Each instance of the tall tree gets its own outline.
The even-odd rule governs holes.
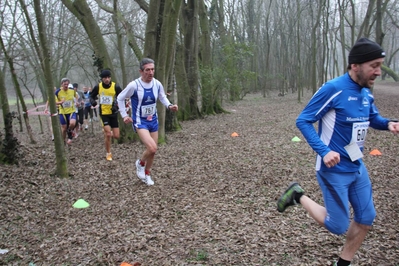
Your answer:
[[[199,48],[200,77],[201,81],[200,88],[201,86],[201,113],[208,115],[218,113],[222,111],[220,100],[216,93],[217,91],[217,83],[216,78],[214,74],[214,66],[212,60],[211,33],[210,20],[208,17],[208,9],[203,0],[200,0],[199,5],[199,21],[200,25]]]
[[[190,119],[196,119],[201,116],[199,111],[198,104],[199,73],[199,65],[198,61],[199,45],[198,41],[199,33],[199,22],[198,18],[199,14],[199,1],[189,0],[184,5],[182,12],[182,20],[181,25],[183,37],[183,65],[187,74],[187,82],[189,90],[187,95],[182,95],[182,97],[187,97],[186,105],[181,107],[188,115]]]
[[[313,93],[315,93],[318,87],[317,82],[317,60],[316,62],[317,54],[317,37],[318,39],[317,32],[318,27],[319,29],[322,10],[324,9],[325,1],[325,0],[318,2],[317,10],[317,14],[313,25],[311,38],[312,42],[312,72],[311,76],[312,82],[312,89]]]
[[[34,144],[36,143],[35,138],[34,140],[32,129],[29,120],[28,114],[26,113],[27,109],[25,102],[16,73],[13,60],[9,55],[4,45],[3,39],[0,35],[0,48],[3,50],[4,56],[10,68],[11,75],[15,90],[21,105],[22,105],[23,115],[23,116],[27,130],[27,133],[29,137],[31,143]]]
[[[175,61],[176,37],[178,20],[181,10],[182,0],[166,0],[164,4],[163,12],[162,16],[165,18],[162,21],[160,38],[159,42],[160,44],[157,57],[158,58],[157,77],[165,87],[165,90],[168,90],[169,80],[169,76],[171,78],[174,67]],[[160,141],[161,143],[165,137],[165,122],[166,124],[165,108],[159,103],[160,111],[161,109],[159,120],[161,126],[159,131]],[[180,128],[176,115],[170,115],[168,123],[170,130],[176,130]]]
[[[3,139],[2,135],[0,131],[0,164],[18,164],[19,160],[19,153],[18,153],[20,145],[18,141],[15,137],[13,131],[13,124],[12,126],[13,115],[10,111],[9,103],[8,100],[7,91],[4,80],[4,72],[0,69],[0,103],[2,111],[2,114],[4,122],[4,127],[5,135]]]
[[[52,95],[53,93],[54,84],[51,73],[51,66],[50,51],[48,47],[47,37],[46,32],[46,27],[44,21],[44,16],[41,9],[40,0],[34,0],[34,7],[36,18],[41,49],[42,49],[43,62],[44,72],[46,80],[46,84],[48,95]],[[56,174],[61,177],[65,178],[69,176],[67,168],[67,163],[65,151],[64,146],[64,140],[62,139],[59,125],[58,116],[52,116],[52,125],[54,132],[54,139],[56,155]],[[51,115],[57,112],[56,110],[55,97],[49,97]]]
[[[63,4],[70,10],[81,23],[85,30],[90,40],[93,47],[93,51],[95,59],[95,63],[100,73],[101,69],[110,69],[113,74],[115,74],[114,68],[112,64],[111,58],[108,52],[106,43],[105,42],[100,28],[97,22],[94,17],[92,12],[86,0],[77,0],[73,1],[69,0],[62,0]]]

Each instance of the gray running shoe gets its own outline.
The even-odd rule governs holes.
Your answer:
[[[287,207],[298,204],[295,200],[295,197],[296,193],[304,193],[304,190],[300,187],[298,183],[295,182],[291,184],[290,185],[285,191],[279,199],[277,203],[277,208],[279,212],[284,212]]]

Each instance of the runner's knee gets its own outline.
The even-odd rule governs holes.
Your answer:
[[[155,154],[157,150],[157,145],[152,145],[148,147],[147,148],[148,153],[153,154]]]
[[[106,131],[104,132],[106,136],[110,138],[110,137],[114,136],[113,135],[111,131]]]
[[[355,214],[354,220],[358,223],[363,225],[370,226],[372,225],[376,216],[376,212],[374,207],[373,206],[369,208],[368,208],[364,211],[363,211],[361,216],[359,217]]]
[[[341,235],[345,233],[348,229],[350,223],[348,218],[343,217],[339,217],[341,218],[333,219],[329,219],[327,218],[325,222],[325,227],[332,233],[337,235]]]

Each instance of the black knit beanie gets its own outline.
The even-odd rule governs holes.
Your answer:
[[[348,58],[349,64],[359,64],[370,61],[380,58],[384,58],[385,57],[385,53],[379,44],[376,43],[366,38],[360,38],[354,45],[350,51],[349,54]]]
[[[104,69],[106,70],[102,70],[100,76],[101,78],[110,77],[111,77],[111,73],[110,70]]]

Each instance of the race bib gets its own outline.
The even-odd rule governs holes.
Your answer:
[[[353,142],[357,144],[359,148],[361,148],[365,145],[364,144],[366,138],[367,132],[369,126],[369,122],[367,121],[368,122],[363,122],[353,123],[352,132],[352,141],[350,142]]]
[[[363,156],[361,149],[364,145],[365,140],[367,133],[368,128],[369,126],[369,122],[360,122],[358,123],[354,123],[352,129],[352,138],[351,143],[347,145],[344,147],[348,154],[352,162],[353,162],[362,158]]]
[[[66,101],[61,105],[65,108],[73,107],[72,106],[72,101]]]
[[[105,105],[112,105],[113,97],[111,96],[102,95],[100,98],[100,104]]]
[[[355,142],[352,142],[348,145],[347,145],[344,147],[348,154],[352,162],[356,161],[357,160],[362,158],[363,157],[363,153],[361,151],[359,147]]]
[[[152,104],[150,105],[146,105],[141,107],[141,112],[143,117],[148,117],[154,115],[156,110],[156,104]]]

